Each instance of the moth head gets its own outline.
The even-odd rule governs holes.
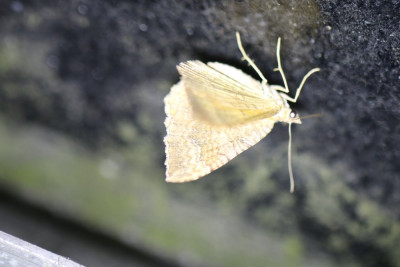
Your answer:
[[[292,123],[301,124],[302,123],[300,118],[296,111],[289,109],[287,115],[287,121],[288,123]]]

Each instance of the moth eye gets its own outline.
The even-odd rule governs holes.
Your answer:
[[[292,118],[296,118],[297,117],[297,113],[296,112],[292,110],[289,115],[291,119]]]

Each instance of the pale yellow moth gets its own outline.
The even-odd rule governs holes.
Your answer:
[[[237,31],[236,36],[239,49],[243,57],[262,79],[261,83],[240,70],[228,65],[216,62],[210,62],[206,64],[196,60],[181,63],[176,67],[181,76],[181,81],[174,85],[164,100],[166,116],[165,124],[168,135],[163,139],[166,146],[166,181],[179,183],[196,180],[220,167],[239,154],[257,143],[271,131],[275,123],[279,121],[288,123],[289,127],[288,164],[290,180],[290,191],[294,192],[294,182],[291,161],[291,123],[302,124],[299,116],[290,107],[287,101],[296,102],[303,86],[308,77],[320,69],[316,68],[309,71],[304,77],[297,90],[294,99],[287,95],[289,88],[281,65],[280,54],[281,39],[278,38],[276,55],[279,68],[273,69],[280,72],[285,87],[277,85],[269,85],[265,77],[243,49],[239,33]]]

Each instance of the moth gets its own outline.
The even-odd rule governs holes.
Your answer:
[[[294,99],[286,94],[290,91],[281,65],[280,54],[281,39],[278,37],[276,54],[278,66],[274,71],[280,72],[284,85],[269,85],[267,80],[259,69],[246,53],[241,43],[240,34],[236,32],[237,45],[245,61],[254,69],[261,79],[261,83],[237,68],[218,62],[210,62],[206,64],[197,60],[193,60],[181,63],[176,67],[182,79],[171,88],[170,92],[164,99],[166,116],[165,123],[167,134],[164,139],[166,155],[166,181],[176,183],[189,182],[200,178],[222,166],[242,152],[259,142],[264,137],[269,134],[276,122],[283,122],[289,124],[288,163],[290,182],[290,191],[294,192],[294,182],[291,161],[291,127],[292,123],[301,124],[301,120],[297,113],[291,109],[288,103],[297,101],[304,84],[310,75],[320,70],[319,68],[312,69],[305,75],[297,90]]]

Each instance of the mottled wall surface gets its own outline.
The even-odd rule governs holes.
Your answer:
[[[400,1],[277,1],[88,1],[43,1],[3,1],[0,14],[0,188],[16,198],[23,198],[42,208],[96,229],[146,253],[174,264],[210,266],[314,266],[398,266],[400,237],[400,123]],[[191,59],[223,62],[239,68],[258,79],[257,74],[243,62],[235,40],[235,31],[240,31],[245,48],[272,85],[282,83],[279,73],[273,71],[277,64],[275,56],[277,38],[282,37],[282,62],[292,95],[305,73],[314,66],[322,69],[306,82],[298,103],[291,105],[302,115],[320,113],[321,117],[307,119],[293,128],[293,161],[297,189],[290,195],[287,167],[287,127],[278,124],[267,138],[209,176],[189,184],[168,184],[164,182],[164,147],[162,139],[165,134],[163,98],[179,78],[175,67],[179,62]],[[43,240],[42,246],[83,264],[96,263],[78,253],[66,255],[61,248]],[[0,229],[7,232],[8,226],[0,222]]]

